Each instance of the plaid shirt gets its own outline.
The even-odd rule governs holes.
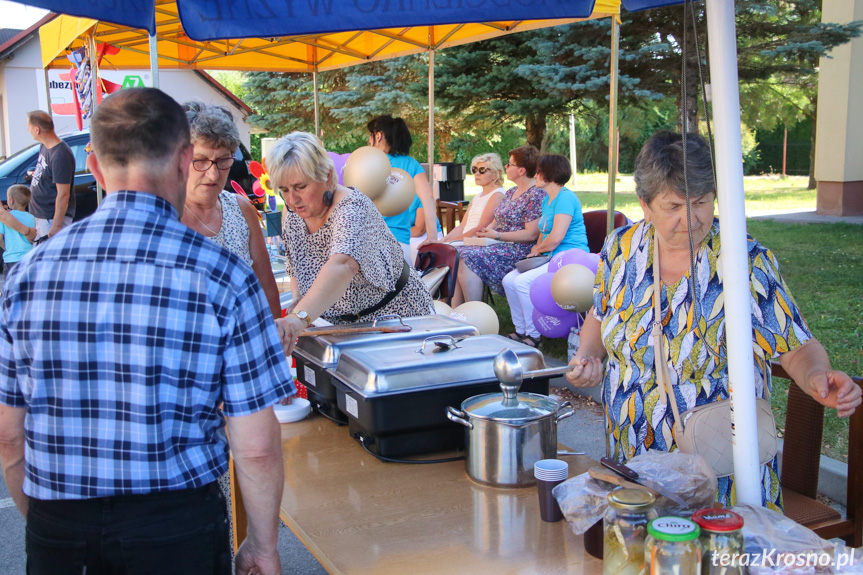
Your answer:
[[[62,231],[41,247],[30,252],[7,277],[0,309],[0,404],[27,408],[24,493],[39,499],[79,499],[190,488],[208,484],[226,472],[228,458],[224,415],[239,416],[254,413],[295,392],[288,364],[262,290],[251,268],[231,253],[183,225],[171,204],[152,194],[122,191],[110,194],[92,217]]]

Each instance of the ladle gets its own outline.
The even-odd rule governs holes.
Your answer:
[[[525,372],[515,352],[510,349],[505,349],[496,355],[493,361],[493,366],[494,374],[501,383],[501,388],[505,398],[515,398],[523,380],[533,378],[561,375],[572,369],[571,366],[565,366],[535,370]]]

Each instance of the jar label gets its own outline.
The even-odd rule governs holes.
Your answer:
[[[657,538],[672,541],[683,541],[695,538],[699,535],[700,529],[696,524],[689,520],[677,517],[664,517],[653,520],[648,527],[648,533]]]

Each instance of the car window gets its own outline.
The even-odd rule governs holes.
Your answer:
[[[36,153],[40,145],[36,144],[23,149],[8,158],[0,164],[0,177],[5,177],[18,170],[24,165],[31,163],[35,166],[36,158]]]
[[[86,163],[87,159],[86,142],[82,143],[69,145],[75,158],[75,173],[78,174],[89,173]]]

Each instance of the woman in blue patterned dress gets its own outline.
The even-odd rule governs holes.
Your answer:
[[[719,226],[714,217],[715,186],[707,141],[694,134],[687,136],[686,160],[691,202],[692,240],[696,250],[696,306],[689,292],[690,268],[682,138],[677,133],[659,132],[646,143],[636,160],[635,187],[646,219],[614,231],[604,244],[595,284],[594,305],[582,328],[580,345],[566,379],[578,387],[601,384],[606,416],[607,447],[608,455],[623,463],[648,449],[671,451],[678,449],[673,435],[674,413],[666,407],[663,391],[657,387],[654,371],[654,353],[649,326],[653,323],[654,251],[659,248],[663,336],[670,346],[669,371],[679,412],[729,397],[727,365],[724,346],[725,332]],[[840,417],[849,416],[861,402],[861,390],[845,373],[831,370],[826,350],[812,336],[782,278],[774,255],[750,236],[748,243],[752,307],[754,373],[757,395],[768,399],[772,390],[769,361],[776,357],[800,387],[822,405],[837,409]],[[761,468],[762,500],[769,508],[783,509],[776,458]],[[720,478],[717,500],[727,505],[735,503],[733,476]],[[604,370],[602,360],[609,358]]]
[[[515,268],[515,263],[527,256],[539,236],[539,220],[542,210],[542,203],[548,194],[536,186],[535,175],[540,152],[534,147],[529,145],[513,149],[509,155],[509,161],[506,165],[506,175],[516,186],[508,190],[494,213],[494,222],[486,228],[476,230],[476,236],[501,241],[490,246],[464,246],[457,248],[461,259],[458,277],[458,285],[451,304],[455,307],[466,301],[476,301],[482,298],[483,283],[499,294],[504,295],[502,280],[505,275]]]

